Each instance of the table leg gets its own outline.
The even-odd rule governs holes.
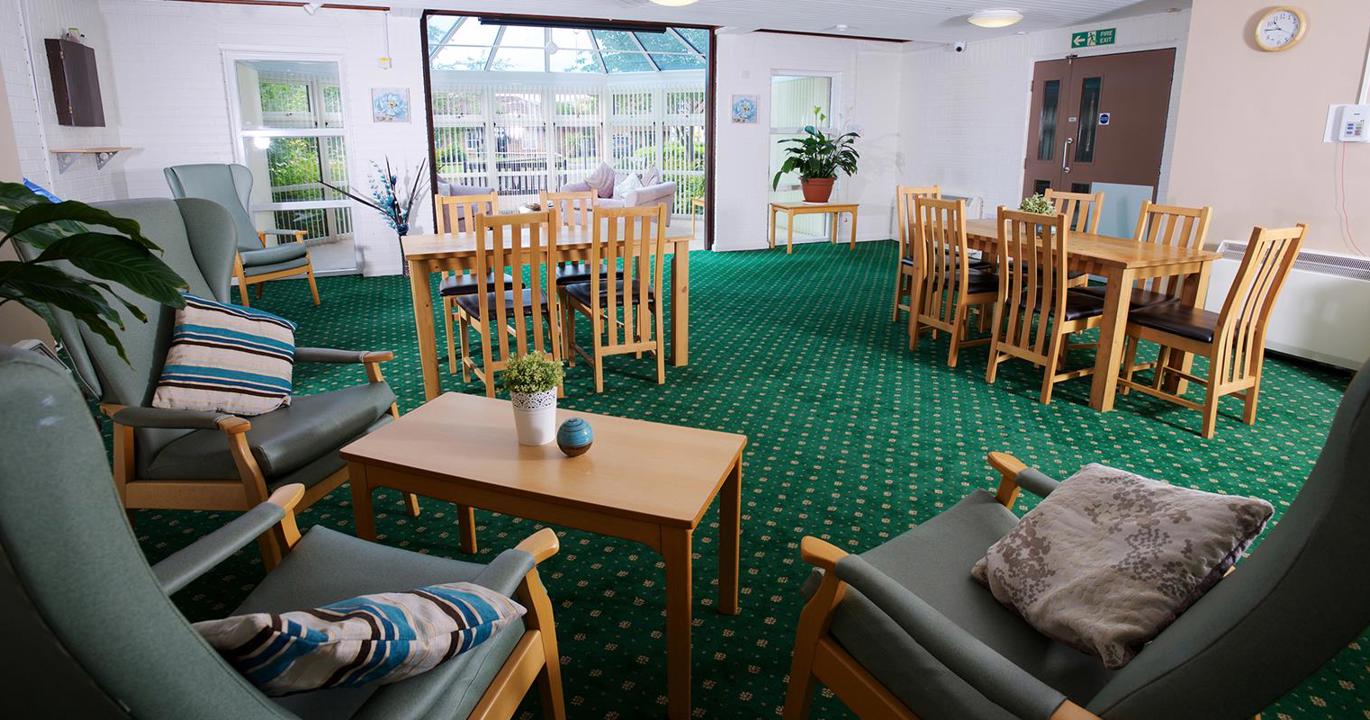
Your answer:
[[[718,610],[721,614],[735,615],[739,613],[740,541],[740,517],[742,461],[740,455],[720,491]]]
[[[830,245],[836,245],[838,238],[841,212],[835,212],[831,214],[830,239]]]
[[[1125,342],[1127,318],[1129,310],[1131,292],[1135,277],[1135,271],[1128,268],[1109,268],[1107,276],[1107,289],[1098,344],[1091,393],[1091,406],[1102,413],[1113,410],[1123,346]]]
[[[776,228],[777,212],[774,207],[769,207],[769,248],[774,250],[776,241]]]
[[[691,216],[691,236],[692,241],[696,236],[696,229],[697,217],[693,205],[690,212]]]
[[[850,242],[849,250],[854,250],[857,236],[857,211],[854,210],[850,212],[852,220]]]
[[[787,212],[787,254],[792,254],[793,249],[794,229],[793,225],[795,216],[793,212]]]
[[[1181,298],[1181,302],[1192,307],[1202,307],[1206,297],[1212,263],[1204,262],[1198,272],[1185,278]],[[1171,352],[1168,367],[1184,373],[1190,373],[1194,355],[1184,352]],[[1183,395],[1187,389],[1187,382],[1182,376],[1169,372],[1163,390],[1178,395]],[[1159,367],[1156,372],[1162,372]]]
[[[367,479],[366,466],[358,463],[349,463],[349,483],[351,491],[356,535],[362,539],[372,541],[376,540],[377,535],[372,497],[373,488],[369,486]]]
[[[670,292],[671,298],[671,350],[673,365],[679,367],[687,366],[689,358],[689,248],[677,247],[672,259],[672,275]]]
[[[663,528],[661,549],[666,568],[667,615],[666,622],[668,661],[668,717],[677,720],[686,720],[691,714],[692,543],[692,530],[687,528]]]
[[[473,507],[458,504],[457,509],[460,540],[460,545],[463,552],[469,554],[475,554],[478,550],[476,524]]]
[[[422,262],[409,262],[411,298],[415,319],[418,347],[426,400],[434,400],[441,392],[436,353],[436,341],[433,317],[433,307],[429,282],[430,274]]]

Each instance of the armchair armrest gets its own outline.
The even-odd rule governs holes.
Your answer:
[[[582,181],[561,186],[559,192],[583,192],[588,191],[591,189],[588,183]]]
[[[208,429],[217,429],[229,434],[245,432],[251,428],[250,421],[231,414],[218,412],[123,406],[114,404],[101,404],[101,409],[114,423],[135,428]]]
[[[1020,718],[1041,720],[1092,717],[1067,700],[1066,696],[1008,660],[914,594],[858,556],[847,556],[837,563],[835,571],[839,578],[864,595],[941,663],[991,701]]]
[[[360,364],[386,362],[394,359],[393,351],[355,351],[325,348],[297,347],[295,351],[295,361],[300,362],[323,363],[356,363]]]
[[[258,231],[260,236],[261,235],[293,236],[298,240],[303,240],[305,235],[308,233],[304,230],[267,228]]]
[[[1059,486],[1060,482],[1033,468],[1029,467],[1019,459],[1006,453],[993,452],[988,455],[988,463],[1001,474],[1001,479],[995,498],[1007,508],[1011,509],[1018,497],[1020,490],[1025,490],[1043,499]]]
[[[274,527],[281,526],[288,546],[299,539],[293,509],[305,493],[304,485],[292,484],[281,487],[264,502],[153,566],[154,575],[168,594],[176,592]]]

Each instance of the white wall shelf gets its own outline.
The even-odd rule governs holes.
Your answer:
[[[97,169],[101,169],[119,152],[133,149],[130,147],[92,147],[88,148],[54,149],[49,151],[57,156],[57,161],[59,173],[65,173],[74,163],[78,156],[85,155],[94,155]]]

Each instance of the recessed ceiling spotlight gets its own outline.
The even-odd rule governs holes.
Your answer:
[[[846,24],[836,24],[833,29],[838,32],[846,32],[849,30],[849,26]]]
[[[968,20],[971,24],[984,28],[1001,28],[1011,26],[1023,20],[1023,14],[1014,9],[996,8],[977,11],[970,16]]]
[[[652,2],[659,5],[673,7],[685,6],[697,2],[697,0],[649,0]]]
[[[316,11],[322,7],[323,2],[304,2],[301,7],[304,11],[310,15],[314,15]]]

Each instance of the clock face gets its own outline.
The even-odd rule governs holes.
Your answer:
[[[1264,50],[1275,51],[1288,49],[1301,39],[1305,26],[1304,18],[1302,14],[1290,8],[1275,8],[1259,20],[1256,29],[1256,42]]]

